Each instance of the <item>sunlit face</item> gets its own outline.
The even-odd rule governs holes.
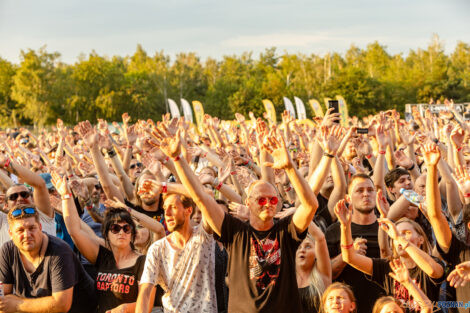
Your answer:
[[[250,210],[250,215],[254,217],[259,219],[264,222],[272,220],[276,212],[277,204],[272,204],[271,200],[278,197],[277,193],[275,189],[271,184],[263,182],[258,182],[252,189],[246,200],[246,204]],[[261,197],[267,199],[266,204],[262,205],[258,204]]]
[[[354,210],[364,214],[368,214],[372,212],[376,204],[376,191],[374,186],[371,180],[366,178],[356,178],[352,183],[349,189],[349,199],[352,205]]]
[[[425,197],[426,193],[426,175],[424,174],[420,176],[419,176],[415,182],[414,189],[415,192],[424,197]]]
[[[216,173],[215,173],[213,169],[209,168],[205,167],[207,168],[203,168],[200,172],[200,175],[208,175],[214,178],[215,178]]]
[[[353,141],[348,141],[348,142],[345,149],[343,153],[344,157],[348,160],[352,160],[353,158],[357,156],[356,149],[356,147]]]
[[[316,256],[315,253],[315,242],[313,241],[308,237],[304,239],[304,240],[300,245],[296,253],[296,265],[307,271],[312,270],[315,263]]]
[[[25,205],[32,205],[33,201],[32,194],[28,188],[22,185],[18,185],[20,186],[15,186],[11,187],[7,190],[6,197],[8,207],[11,208],[15,206],[16,205],[24,204]],[[9,199],[16,193],[17,197],[15,200],[13,200]],[[26,195],[23,199],[22,193]]]
[[[191,208],[184,208],[182,204],[178,195],[169,195],[165,200],[163,206],[165,216],[165,220],[167,227],[170,232],[176,231],[181,229],[184,227],[185,223],[189,222],[189,218],[191,214],[192,210]]]
[[[418,234],[418,232],[414,229],[413,225],[407,222],[403,222],[396,225],[397,230],[399,235],[404,236],[408,241],[412,243],[418,247],[421,247],[424,241],[424,238]],[[395,248],[397,252],[400,256],[406,254],[406,253],[401,247],[401,245],[397,245]]]
[[[393,186],[394,187],[390,188],[390,192],[396,197],[398,198],[400,194],[400,189],[403,188],[407,190],[409,190],[413,189],[413,183],[409,174],[405,174],[405,175],[400,176],[400,178],[394,182]]]
[[[160,196],[160,194],[154,194],[151,192],[145,192],[141,194],[139,192],[139,196],[143,204],[150,206],[156,203]],[[138,191],[142,190],[143,183],[147,180],[154,180],[155,178],[156,177],[150,174],[144,174],[139,180]]]
[[[132,159],[134,160],[131,160],[129,168],[129,175],[130,179],[134,182],[136,179],[141,173],[143,169],[143,164],[137,160],[136,159]]]
[[[9,233],[13,243],[17,246],[20,251],[24,251],[31,252],[39,249],[42,241],[42,225],[36,221],[34,217],[29,217],[15,220],[9,224]]]
[[[150,234],[149,230],[141,225],[139,224],[138,223],[136,230],[136,235],[135,240],[134,242],[135,246],[140,247],[144,245],[148,241]]]
[[[195,226],[199,225],[202,219],[202,214],[199,208],[196,207],[191,217],[191,220],[194,226]]]
[[[381,310],[380,309],[380,313],[404,313],[404,311],[394,302],[390,302],[386,304],[385,304]]]
[[[326,298],[324,306],[325,308],[325,313],[347,313],[352,312],[355,308],[355,303],[351,301],[347,292],[342,289],[338,288],[330,291]]]

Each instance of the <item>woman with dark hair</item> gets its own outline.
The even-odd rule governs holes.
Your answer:
[[[62,198],[62,205],[63,215],[67,229],[79,251],[98,270],[95,279],[98,298],[98,312],[134,312],[135,304],[138,294],[138,282],[141,276],[146,257],[135,250],[134,243],[136,235],[136,227],[129,212],[122,208],[111,208],[106,211],[102,227],[102,234],[104,241],[97,237],[90,236],[90,233],[81,227],[80,218],[78,214],[65,177],[61,177],[53,171],[52,180],[58,192]]]

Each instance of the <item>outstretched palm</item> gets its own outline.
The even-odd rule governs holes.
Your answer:
[[[276,138],[275,131],[270,131],[270,137],[265,140],[263,147],[273,156],[274,163],[269,162],[265,162],[265,166],[271,167],[275,169],[285,169],[293,166],[293,163],[287,150],[285,144],[284,140],[281,136],[277,136],[281,139],[279,140]]]
[[[428,166],[436,165],[438,162],[440,158],[440,151],[436,145],[434,144],[427,144],[423,146],[422,145],[425,164]]]

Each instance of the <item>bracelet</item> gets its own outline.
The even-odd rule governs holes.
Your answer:
[[[168,155],[161,163],[163,164],[163,165],[167,163],[169,159]]]
[[[66,194],[62,196],[62,200],[67,200],[72,198],[72,193],[67,193],[69,194]]]
[[[470,193],[467,193],[463,196],[466,197],[470,197]]]
[[[371,159],[372,158],[372,154],[368,154],[370,155],[366,155],[367,160],[368,159]]]
[[[127,145],[128,150],[129,149],[133,148],[133,146],[131,145]]]
[[[183,157],[181,153],[180,155],[179,155],[173,159],[175,162],[178,161]]]
[[[334,158],[335,156],[335,155],[324,152],[323,155],[324,156],[328,157],[329,158]]]
[[[406,170],[411,171],[415,168],[415,163],[413,163],[413,165],[409,168]]]
[[[236,171],[232,171],[234,172],[230,172],[230,175],[235,175],[236,173]]]
[[[458,153],[459,152],[463,149],[462,145],[461,147],[457,148]]]
[[[206,157],[208,153],[206,153],[208,152],[204,153],[202,157],[205,158],[206,158]]]
[[[354,243],[352,243],[348,245],[342,245],[341,243],[341,248],[345,249],[349,249],[353,247],[354,245]]]
[[[248,166],[249,167],[250,166],[250,162],[252,161],[249,160],[243,163],[244,166]]]
[[[87,205],[89,206],[85,206],[85,207],[87,210],[91,210],[93,207],[93,205]]]
[[[10,166],[11,160],[9,157],[5,162],[4,164],[4,168],[8,168]]]
[[[290,192],[288,191],[292,190],[292,188],[290,185],[288,188],[284,189],[285,192]]]
[[[223,182],[220,182],[215,188],[216,190],[220,190],[223,185]]]
[[[162,182],[162,193],[167,193],[168,191],[167,186],[167,182]]]
[[[381,154],[385,155],[386,153],[386,151],[385,150],[381,150],[377,152],[380,154]]]

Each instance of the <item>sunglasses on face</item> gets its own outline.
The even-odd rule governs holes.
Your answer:
[[[31,194],[27,191],[20,191],[22,192],[13,193],[8,196],[7,199],[11,201],[14,201],[18,199],[18,196],[20,196],[24,199],[27,199],[30,195]]]
[[[102,186],[100,184],[96,184],[95,187],[95,189],[100,190],[102,189]]]
[[[133,169],[137,167],[141,168],[143,165],[143,164],[139,162],[131,165],[130,166],[130,167],[128,168]]]
[[[36,213],[36,209],[34,208],[20,208],[12,211],[11,214],[13,218],[16,218],[24,214],[31,215]]]
[[[268,200],[271,205],[276,205],[278,202],[278,198],[276,197],[270,197],[272,198],[265,197],[261,197],[259,198],[258,199],[258,204],[261,206],[263,206],[267,204],[268,202]]]
[[[131,226],[128,224],[122,225],[122,226],[118,224],[112,224],[110,228],[110,230],[113,234],[117,234],[120,233],[121,229],[125,232],[123,233],[129,234],[131,231]]]

